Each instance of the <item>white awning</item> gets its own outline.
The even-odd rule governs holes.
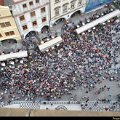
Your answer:
[[[40,45],[39,44],[39,49],[42,51],[44,51],[51,47],[54,47],[52,46],[57,45],[62,42],[62,38],[61,37],[57,37],[53,39]]]
[[[77,29],[76,30],[77,33],[79,34],[97,25],[100,23],[102,23],[120,14],[120,10],[116,10],[112,12],[102,17],[101,17],[96,20],[94,20],[94,21],[87,24]]]
[[[4,61],[8,59],[12,59],[19,58],[27,57],[28,56],[27,51],[19,51],[19,52],[7,54],[0,55],[0,61]]]

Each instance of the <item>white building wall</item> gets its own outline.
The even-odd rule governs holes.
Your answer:
[[[40,3],[38,4],[35,3],[35,0],[25,0],[24,2],[20,2],[15,4],[12,6],[13,14],[14,17],[16,22],[21,35],[25,37],[30,31],[34,31],[41,32],[42,27],[47,25],[49,26],[50,17],[49,4],[49,0],[40,0]],[[30,13],[30,12],[34,11],[35,11],[36,15],[36,16],[31,18]],[[44,14],[41,14],[41,8],[44,7],[45,7],[46,11]],[[19,17],[21,16],[24,15],[25,19],[24,21],[20,21]],[[37,26],[32,26],[32,23],[35,19],[37,22]],[[28,29],[27,30],[23,30],[22,27],[23,25],[27,25]],[[45,17],[46,15],[46,22],[42,23],[42,17]],[[33,5],[34,6],[30,7],[29,2],[32,1],[33,1]],[[21,5],[26,4],[27,6],[27,8],[23,9],[23,6]]]
[[[18,17],[14,17],[15,20],[20,33],[22,36],[22,27],[20,21]]]
[[[79,10],[83,13],[84,13],[86,5],[87,0],[81,0],[81,4],[79,7],[78,4],[79,0],[75,0],[75,8],[73,9],[71,9],[71,1],[74,1],[72,0],[60,0],[60,2],[56,3],[55,4],[55,0],[50,0],[50,4],[51,8],[50,6],[51,12],[51,20],[50,25],[52,26],[55,22],[56,21],[61,18],[69,19],[72,14]],[[66,3],[68,3],[68,9],[66,13],[63,13],[63,5]],[[57,7],[60,7],[60,14],[57,16],[55,16],[55,10],[53,10]]]
[[[46,24],[49,25],[50,25],[50,10],[49,6],[50,8],[49,3],[46,7],[46,11],[47,15],[46,18],[47,16],[47,20]]]
[[[37,17],[36,18],[38,25],[38,31],[40,31],[40,28],[39,27],[43,26],[42,25],[41,17],[41,13],[40,9],[36,9],[35,13],[36,11],[36,14]]]

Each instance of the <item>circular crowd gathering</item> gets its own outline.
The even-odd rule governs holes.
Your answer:
[[[86,86],[86,94],[95,89],[96,84],[100,84],[101,82],[106,80],[113,81],[120,81],[119,74],[110,73],[110,69],[113,64],[118,64],[115,58],[117,56],[120,54],[120,36],[114,41],[112,40],[112,36],[115,36],[116,33],[120,31],[120,23],[116,23],[117,16],[109,20],[109,22],[105,22],[104,24],[100,24],[89,30],[79,35],[75,32],[74,27],[69,26],[69,22],[65,23],[63,27],[63,34],[61,35],[63,42],[53,47],[46,51],[42,52],[39,50],[36,44],[33,44],[32,39],[28,41],[32,43],[28,44],[32,44],[34,49],[30,50],[28,58],[24,58],[12,60],[8,60],[0,63],[0,102],[3,104],[11,103],[11,101],[19,100],[34,101],[42,99],[49,100],[55,100],[59,99],[64,95],[71,95],[71,90],[76,90],[80,86]],[[103,87],[94,94],[98,94],[98,95],[106,89],[108,90],[111,88],[106,86]],[[116,71],[119,72],[119,69]]]

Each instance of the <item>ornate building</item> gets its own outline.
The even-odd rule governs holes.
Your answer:
[[[8,3],[12,3],[11,6],[10,6],[15,20],[17,24],[18,28],[20,32],[23,37],[29,36],[31,34],[37,33],[41,32],[44,28],[49,26],[49,0],[8,0],[7,4]]]
[[[5,6],[0,6],[0,41],[7,40],[17,40],[17,41],[21,39],[20,34],[17,27],[14,19],[10,11],[9,7]]]
[[[87,0],[50,0],[50,10],[51,16],[50,14],[51,18],[51,26],[58,20],[63,18],[67,20],[68,19],[72,16],[70,15],[72,15],[76,12],[80,11],[80,13],[83,13],[85,11],[86,1]]]

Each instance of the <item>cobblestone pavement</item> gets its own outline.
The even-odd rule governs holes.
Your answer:
[[[71,91],[70,95],[64,95],[60,100],[56,99],[56,101],[77,101],[81,103],[79,104],[83,106],[79,107],[83,109],[82,110],[86,111],[90,110],[97,111],[101,111],[106,110],[106,112],[108,107],[115,111],[120,111],[119,109],[120,107],[118,104],[112,105],[112,102],[117,101],[116,95],[120,93],[120,86],[119,88],[118,84],[120,81],[120,79],[116,80],[114,79],[110,81],[111,80],[104,80],[102,76],[100,79],[100,83],[97,83],[94,89],[91,89],[90,92],[85,92],[89,90],[88,89],[86,86],[82,86],[74,88],[77,89],[72,91]],[[112,76],[120,76],[119,74],[114,72],[117,69],[115,68],[119,68],[120,66],[119,59],[120,61],[120,53],[118,49],[118,52],[115,57],[115,59],[112,59],[112,63],[113,63],[111,68],[109,69],[114,69],[113,73],[110,73],[114,75]],[[40,108],[39,104],[35,104],[33,103],[27,104],[29,103],[25,104],[23,102],[20,107],[24,108],[24,107],[37,109]],[[99,100],[104,99],[113,100],[103,104],[103,101],[102,103],[100,102],[96,103],[96,102],[99,98]],[[96,90],[97,92],[100,88],[105,86],[106,84],[106,89],[104,89],[104,91],[99,94],[96,94]],[[113,42],[115,42],[116,38],[117,36],[118,38],[120,33],[116,33],[114,37],[113,35]],[[116,51],[115,47],[114,46],[111,52],[113,56],[114,51]],[[87,97],[89,97],[89,102],[85,102]],[[118,64],[115,64],[116,59],[118,62]],[[37,99],[40,101],[45,100],[43,99]],[[8,99],[7,93],[6,95],[6,99]],[[102,71],[103,73],[106,71]],[[15,88],[10,88],[13,89]],[[77,79],[79,79],[78,77]],[[61,24],[62,26],[62,23]],[[108,89],[109,88],[111,89]]]

